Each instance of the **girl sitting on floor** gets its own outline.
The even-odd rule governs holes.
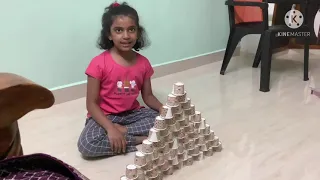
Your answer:
[[[139,24],[139,17],[137,11],[125,3],[119,4],[113,2],[105,11],[102,17],[102,28],[99,43],[100,48],[106,51],[93,58],[86,69],[87,81],[87,92],[86,103],[88,114],[84,128],[78,140],[78,149],[84,157],[114,156],[123,153],[133,152],[137,150],[136,145],[141,143],[148,136],[149,130],[153,127],[155,119],[162,105],[157,98],[153,95],[151,83],[151,77],[154,71],[148,59],[135,51],[138,51],[147,45],[146,38],[144,29]],[[137,100],[140,90],[144,102],[149,108],[145,108],[139,104]]]

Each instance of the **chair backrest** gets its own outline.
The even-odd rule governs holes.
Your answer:
[[[28,113],[36,109],[45,109],[51,107],[54,103],[54,97],[51,91],[41,86],[36,84],[29,80],[23,77],[14,74],[8,73],[0,73],[0,159],[12,156],[18,156],[23,154],[20,141],[20,136],[19,129],[17,121],[22,117]]]
[[[244,6],[235,6],[234,8],[235,20],[235,24],[243,23],[258,22],[263,22],[263,12],[260,7]],[[233,1],[256,2],[263,2],[263,0],[235,0]]]

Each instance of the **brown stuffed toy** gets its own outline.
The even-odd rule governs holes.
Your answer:
[[[0,160],[11,157],[18,156],[22,156],[23,154],[18,123],[17,121],[22,117],[28,113],[36,109],[45,109],[51,107],[54,103],[54,97],[51,91],[43,87],[38,85],[31,81],[23,77],[14,74],[8,73],[0,73]]]

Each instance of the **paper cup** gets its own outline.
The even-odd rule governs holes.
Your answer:
[[[163,172],[165,175],[172,175],[174,171],[172,166],[169,166],[169,168]]]
[[[181,112],[178,112],[174,114],[174,118],[176,121],[180,121],[183,120],[183,111],[179,111]]]
[[[126,177],[130,179],[136,179],[138,177],[137,166],[133,164],[129,164],[131,165],[127,165],[126,170]]]
[[[212,147],[215,152],[221,152],[223,148],[222,146],[222,142],[221,144],[220,140],[217,146],[214,146]]]
[[[171,149],[170,153],[169,154],[169,158],[167,159],[171,160],[169,159],[173,159],[177,156],[178,152],[178,149]]]
[[[205,129],[201,129],[201,128],[200,126],[199,133],[202,137],[203,136],[205,135]]]
[[[206,119],[205,118],[201,118],[200,125],[199,129],[200,128],[201,129],[205,129],[206,127]]]
[[[145,153],[152,153],[154,149],[153,143],[150,141],[146,139],[147,140],[143,140],[142,145],[142,152]]]
[[[183,110],[182,109],[180,104],[176,104],[178,105],[171,106],[170,105],[171,109],[173,115],[177,113],[179,113]]]
[[[148,162],[147,163],[145,166],[141,167],[144,171],[148,171],[152,169],[153,169],[153,161],[152,160]],[[152,156],[151,155],[151,157],[152,157]]]
[[[179,144],[178,147],[178,154],[182,154],[184,152],[184,148],[185,149],[183,144]]]
[[[196,118],[196,117],[195,113],[194,115],[190,115],[189,118],[189,122],[194,123]]]
[[[121,180],[131,180],[128,178],[124,175],[125,176],[121,176],[120,179]]]
[[[200,111],[196,111],[195,114],[195,122],[201,122],[202,117],[201,116],[201,112]]]
[[[158,160],[159,158],[158,163],[157,165],[159,166],[165,163],[166,160],[164,154],[159,154],[159,157]]]
[[[169,106],[175,106],[179,105],[179,103],[177,99],[177,96],[173,95],[174,94],[170,94],[167,96],[167,100],[166,105]]]
[[[172,149],[174,142],[172,138],[172,141],[168,142],[169,148]]]
[[[156,128],[151,128],[149,132],[148,140],[154,143],[157,142],[161,141],[160,140],[160,131],[155,129]]]
[[[169,161],[164,161],[164,163],[160,165],[159,165],[162,172],[167,170],[170,166]]]
[[[195,110],[196,112],[195,107],[195,105],[191,104],[190,107],[191,111],[190,115],[195,115]]]
[[[194,165],[193,164],[193,157],[192,156],[188,156],[188,158],[186,164],[188,166]]]
[[[219,137],[218,136],[214,136],[214,138],[213,142],[214,142],[213,146],[218,146],[219,144]]]
[[[173,141],[173,137],[172,133],[168,133],[164,138],[165,143],[166,142],[170,142]]]
[[[157,177],[159,173],[158,172],[156,168],[153,169],[148,171],[146,171],[146,176],[149,178],[153,178]]]
[[[167,126],[175,124],[175,120],[172,116],[171,118],[165,118],[165,123],[166,121]]]
[[[182,109],[189,109],[191,105],[191,99],[190,98],[186,98],[185,102],[181,102],[181,105]]]
[[[204,145],[206,142],[204,136],[201,136],[200,134],[199,139],[199,143],[200,145]]]
[[[200,128],[200,124],[202,123],[198,122],[194,122],[194,127],[195,129],[199,129]]]
[[[205,126],[205,132],[203,132],[207,135],[210,134],[210,126],[211,125],[207,124]]]
[[[200,161],[201,159],[200,153],[199,153],[197,154],[196,154],[192,156],[194,161]]]
[[[177,100],[179,103],[187,101],[186,100],[187,93],[185,91],[184,93],[179,95],[175,94],[177,98]]]
[[[172,149],[178,149],[178,142],[177,138],[174,138],[173,143]]]
[[[183,167],[183,162],[178,162],[178,164],[174,165],[173,166],[174,169],[179,170]]]
[[[209,151],[204,151],[204,155],[207,156],[213,156],[214,152],[212,147],[207,150]]]
[[[170,165],[175,165],[179,164],[179,161],[177,155],[176,157],[170,160],[169,161]]]
[[[171,149],[168,143],[166,143],[164,147],[164,153],[166,153],[170,152],[170,148]]]
[[[190,132],[190,128],[189,124],[188,124],[183,127],[183,128],[186,133],[189,132]]]
[[[158,130],[160,131],[160,136],[163,137],[167,136],[169,134],[169,130],[167,127],[166,129],[162,129]]]
[[[168,127],[171,132],[178,132],[181,128],[179,123],[177,121],[176,123],[172,125],[168,125],[170,126]]]
[[[141,152],[139,151],[138,150],[135,154],[134,164],[138,166],[145,166],[147,162],[145,155]]]
[[[167,128],[167,123],[166,125],[165,119],[160,116],[157,116],[155,119],[154,128],[159,129],[157,130],[162,130]]]
[[[174,82],[173,89],[172,93],[175,94],[180,95],[185,93],[184,87],[184,83],[180,82],[176,82],[175,84]]]
[[[152,143],[154,144],[154,147],[159,148],[164,147],[165,143],[164,140],[161,140],[157,142]]]
[[[172,118],[173,116],[172,112],[171,107],[164,105],[160,110],[160,116],[164,118]]]

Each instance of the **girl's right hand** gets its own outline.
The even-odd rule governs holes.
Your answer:
[[[116,153],[121,153],[121,152],[125,153],[126,151],[126,140],[124,136],[118,129],[114,127],[114,128],[109,129],[107,132],[111,147],[112,151]]]

